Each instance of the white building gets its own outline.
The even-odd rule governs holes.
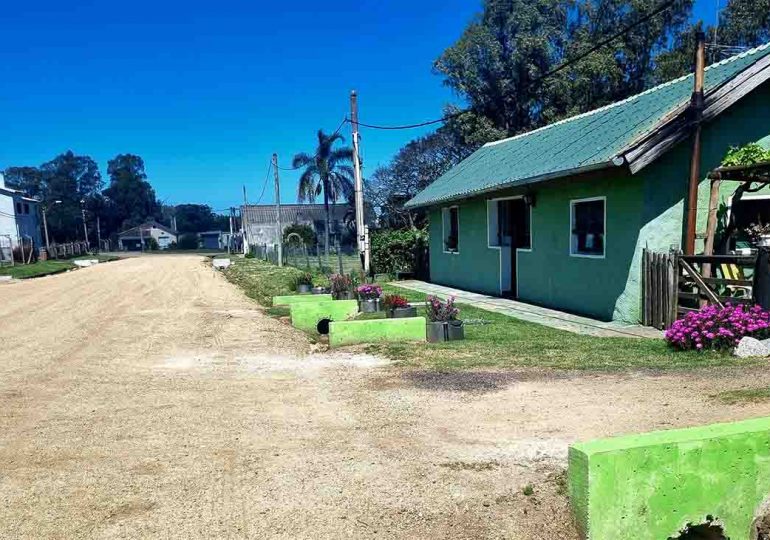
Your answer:
[[[23,242],[25,247],[32,245],[33,249],[39,249],[42,245],[42,239],[39,214],[39,200],[26,196],[23,192],[5,186],[4,176],[0,173],[0,252],[0,260],[9,260],[11,255],[11,249],[19,245]]]
[[[149,221],[138,226],[119,233],[118,238],[119,246],[119,250],[124,251],[141,251],[150,249],[149,243],[151,238],[157,242],[158,248],[162,250],[169,249],[172,244],[176,244],[178,240],[178,233],[175,231],[155,221]]]

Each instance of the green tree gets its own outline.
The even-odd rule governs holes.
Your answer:
[[[329,257],[329,239],[331,222],[330,215],[330,202],[335,203],[340,199],[348,198],[353,192],[354,172],[351,166],[354,154],[351,147],[334,148],[335,142],[344,140],[343,136],[338,133],[327,135],[320,129],[317,134],[317,146],[314,154],[300,153],[295,155],[292,162],[292,167],[303,169],[299,180],[298,197],[299,202],[314,202],[317,196],[323,194],[326,217],[324,235],[325,243],[324,247],[326,257]]]
[[[717,38],[718,43],[722,45],[735,46],[753,47],[770,41],[770,0],[730,0],[720,15],[720,23]]]
[[[116,230],[121,230],[138,225],[149,219],[156,219],[160,217],[161,206],[156,198],[155,191],[147,180],[144,163],[141,157],[130,154],[120,154],[108,162],[108,174],[110,178],[110,183],[104,194],[108,201],[110,212],[110,227]]]
[[[77,156],[70,150],[40,166],[41,186],[39,195],[49,209],[47,216],[49,235],[53,241],[83,240],[82,207],[88,208],[99,195],[103,184],[100,172],[95,161],[87,156]],[[52,204],[59,200],[60,204]]]
[[[176,218],[177,228],[179,232],[185,232],[197,233],[212,230],[224,230],[221,226],[226,224],[226,229],[229,230],[229,218],[223,217],[228,220],[225,224],[220,217],[215,214],[210,206],[199,204],[180,204],[175,207],[174,214]]]
[[[5,184],[9,187],[23,191],[28,195],[32,197],[42,197],[44,194],[44,186],[40,169],[36,167],[24,166],[19,167],[10,167],[3,171],[5,178]]]

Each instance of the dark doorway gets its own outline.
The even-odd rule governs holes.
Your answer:
[[[498,233],[501,248],[509,248],[503,256],[509,257],[509,277],[503,287],[503,295],[514,299],[518,297],[517,269],[518,265],[518,250],[531,248],[531,231],[530,206],[526,204],[522,198],[508,199],[498,201]]]
[[[722,527],[714,523],[710,518],[707,522],[699,525],[690,524],[678,536],[667,539],[669,540],[729,540],[724,534]]]

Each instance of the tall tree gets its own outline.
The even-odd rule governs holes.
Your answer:
[[[44,194],[44,186],[40,169],[36,167],[24,166],[19,167],[10,167],[3,171],[5,178],[5,184],[9,187],[23,191],[28,195],[32,197],[42,197]]]
[[[326,220],[324,233],[325,241],[325,256],[329,257],[330,229],[331,222],[330,213],[330,202],[334,203],[341,198],[348,198],[354,190],[354,172],[351,165],[353,160],[354,152],[351,147],[334,148],[335,143],[344,140],[343,136],[338,133],[327,135],[320,129],[317,134],[317,146],[314,154],[300,153],[295,155],[292,162],[292,167],[303,169],[299,180],[298,197],[299,202],[314,202],[317,196],[323,194]]]
[[[50,236],[55,240],[63,241],[83,239],[82,207],[88,207],[99,195],[103,185],[102,179],[96,162],[88,156],[77,156],[71,150],[40,166],[41,184],[41,196],[45,205],[49,208],[47,218]],[[58,204],[52,204],[56,201],[62,201]]]
[[[729,0],[727,5],[720,15],[720,22],[717,40],[720,45],[733,46],[753,47],[770,41],[770,0]]]
[[[175,207],[174,212],[176,219],[178,231],[186,233],[197,233],[212,230],[225,230],[229,229],[229,217],[215,214],[210,206],[199,204],[180,204]]]
[[[108,188],[104,190],[104,195],[107,199],[110,210],[111,221],[110,226],[112,230],[119,230],[129,227],[137,226],[148,219],[160,217],[161,204],[156,199],[155,191],[147,180],[144,163],[141,157],[130,154],[120,154],[108,162],[108,173],[110,180]]]

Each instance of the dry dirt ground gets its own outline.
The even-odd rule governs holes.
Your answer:
[[[268,316],[196,256],[147,256],[0,287],[0,538],[463,538],[574,539],[563,490],[566,449],[570,442],[601,436],[770,414],[770,405],[719,406],[707,396],[721,389],[770,384],[770,371],[764,369],[705,371],[693,374],[545,375],[528,372],[460,372],[448,374],[401,370],[366,354],[316,352],[302,334]]]

